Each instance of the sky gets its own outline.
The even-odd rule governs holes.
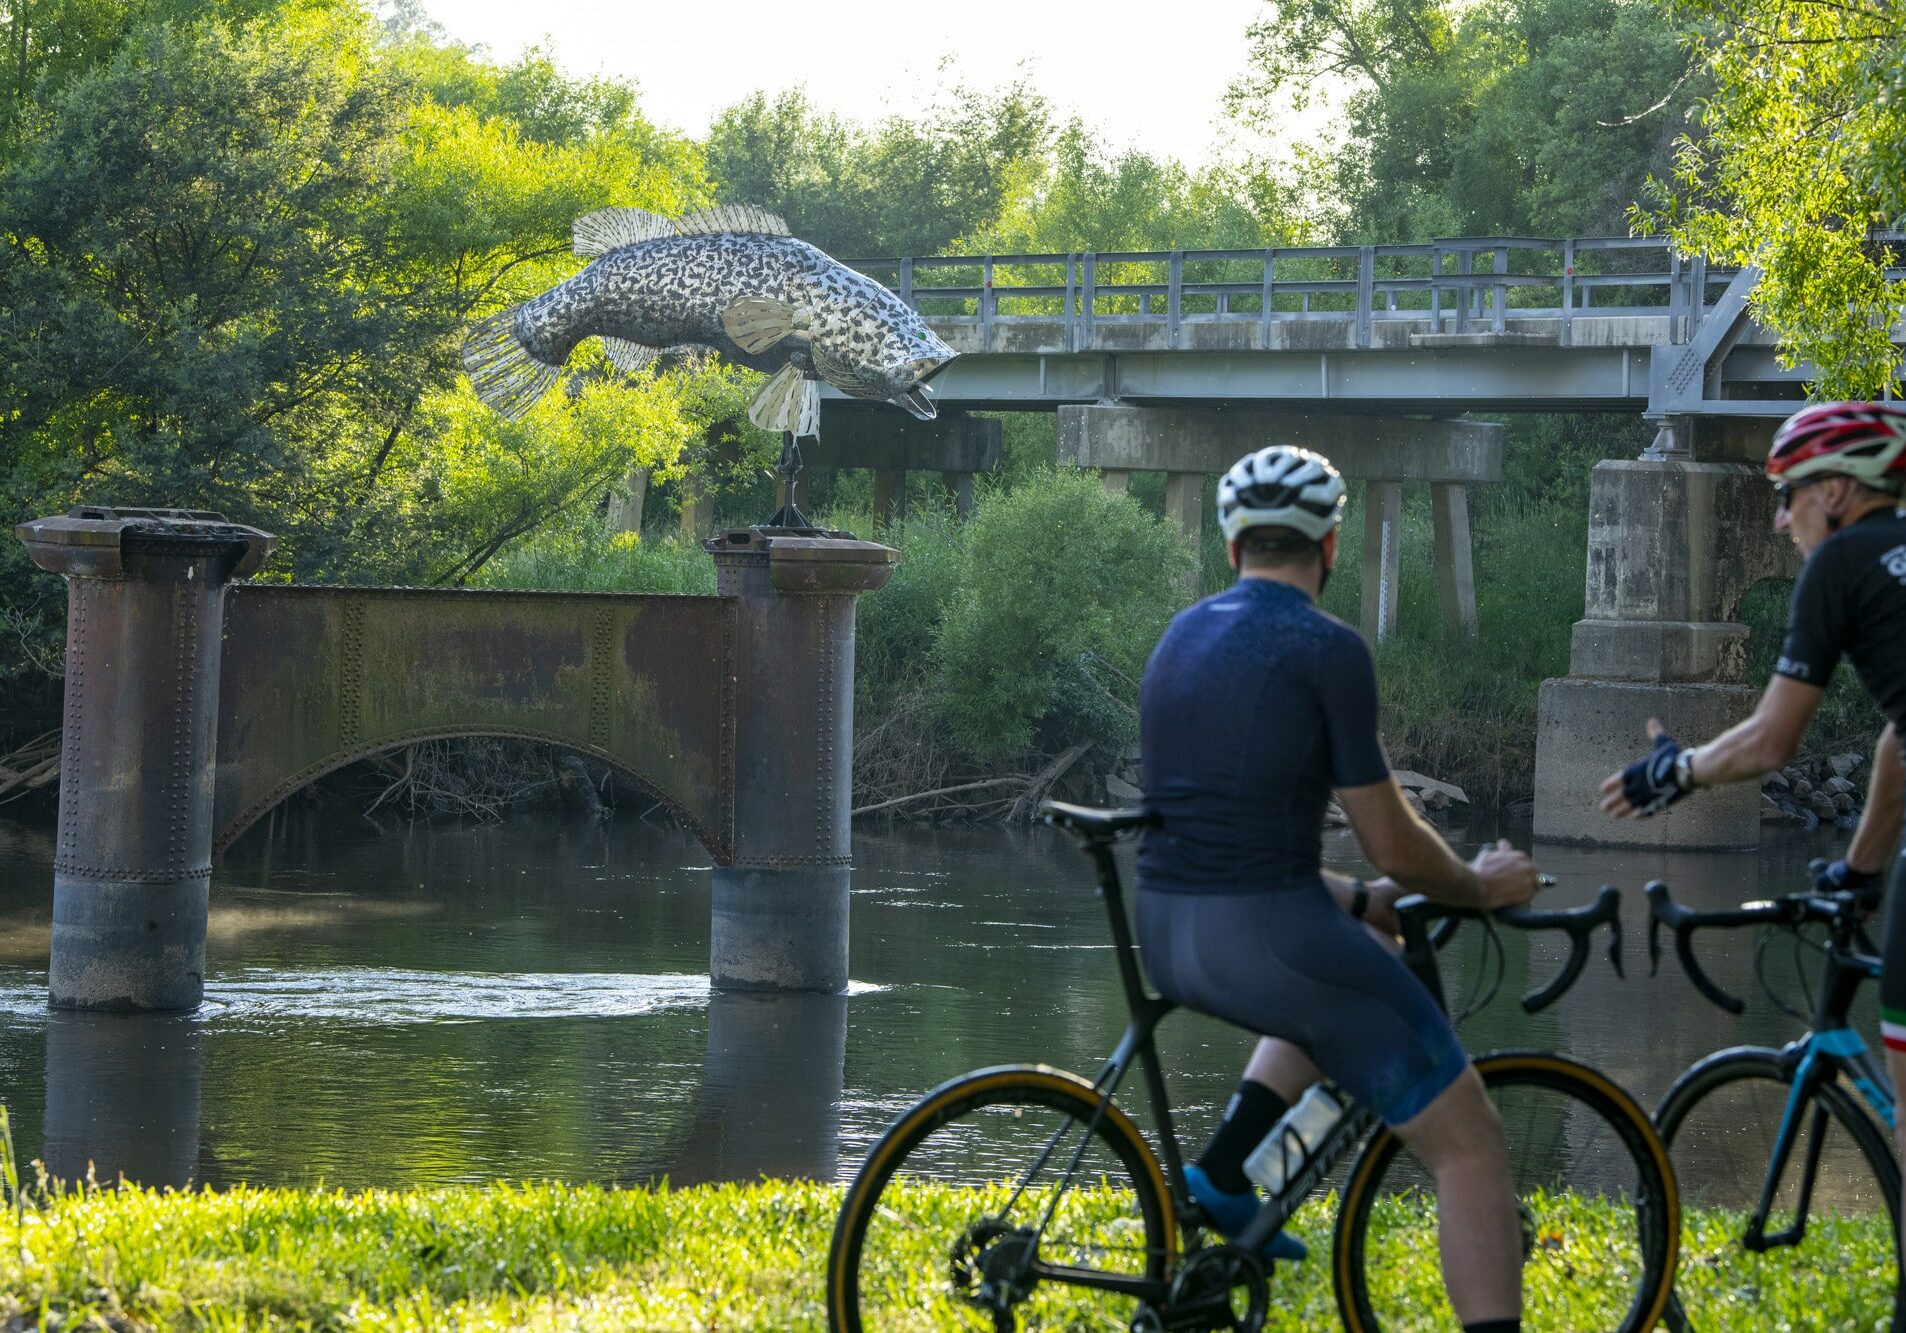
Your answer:
[[[424,10],[457,40],[485,45],[504,61],[533,45],[544,44],[571,75],[604,74],[636,80],[648,117],[700,137],[716,112],[760,87],[772,93],[803,84],[819,107],[862,122],[918,111],[945,79],[939,68],[948,57],[959,80],[987,89],[1023,76],[1064,115],[1075,113],[1100,132],[1107,148],[1134,146],[1196,165],[1212,159],[1221,140],[1222,93],[1243,68],[1246,28],[1268,8],[1263,0],[1182,0],[1169,7],[1146,5],[1128,22],[1117,5],[1082,5],[1073,0],[962,0],[947,7],[862,0],[707,0],[658,4],[651,0],[424,0]]]

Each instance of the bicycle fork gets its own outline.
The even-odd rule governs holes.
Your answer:
[[[1892,1126],[1892,1100],[1882,1092],[1883,1085],[1862,1039],[1849,1027],[1820,1030],[1809,1036],[1800,1055],[1758,1203],[1742,1237],[1743,1248],[1753,1253],[1798,1245],[1806,1236],[1812,1194],[1832,1117],[1825,1103],[1812,1097],[1819,1087],[1833,1078],[1844,1064],[1858,1088]],[[1812,1102],[1791,1225],[1770,1235],[1766,1229],[1774,1207],[1774,1200],[1788,1167],[1804,1111]]]

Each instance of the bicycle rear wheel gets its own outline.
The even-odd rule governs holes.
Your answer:
[[[1803,1107],[1765,1231],[1773,1236],[1797,1227],[1799,1233],[1756,1254],[1743,1241],[1767,1178],[1792,1089],[1793,1068],[1769,1048],[1736,1048],[1706,1058],[1681,1075],[1664,1099],[1656,1117],[1684,1191],[1683,1257],[1667,1322],[1670,1328],[1708,1330],[1769,1327],[1871,1328],[1889,1325],[1893,1301],[1900,1176],[1884,1132],[1837,1080],[1818,1086]],[[1805,1215],[1795,1211],[1810,1180]]]
[[[876,1144],[845,1197],[830,1249],[827,1272],[830,1327],[841,1333],[905,1330],[1122,1327],[1136,1310],[1136,1297],[1094,1289],[1078,1277],[1162,1283],[1177,1244],[1175,1216],[1160,1165],[1134,1125],[1116,1106],[1099,1107],[1099,1093],[1075,1075],[1039,1066],[1008,1066],[974,1072],[939,1087],[901,1117]],[[1030,1260],[1072,1269],[1072,1281],[1027,1270]]]
[[[1653,1328],[1668,1300],[1678,1236],[1678,1202],[1664,1147],[1647,1117],[1624,1091],[1596,1071],[1553,1054],[1501,1051],[1475,1062],[1504,1123],[1509,1160],[1525,1221],[1522,1328],[1534,1333],[1588,1330],[1635,1331]],[[1333,1280],[1348,1333],[1459,1329],[1437,1266],[1438,1234],[1433,1176],[1387,1127],[1374,1134],[1352,1167],[1337,1221]]]

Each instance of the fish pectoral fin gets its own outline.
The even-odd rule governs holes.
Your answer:
[[[660,354],[660,350],[652,346],[623,339],[604,336],[601,341],[610,362],[619,370],[632,375],[644,368]]]
[[[798,436],[815,436],[818,432],[820,397],[818,383],[807,378],[797,366],[789,364],[776,373],[762,388],[750,404],[748,411],[749,419],[761,429],[777,433],[791,432]]]
[[[744,351],[752,355],[764,352],[790,337],[804,334],[809,324],[804,312],[784,302],[763,298],[738,299],[723,310],[720,317],[724,332]]]
[[[675,224],[667,218],[644,210],[610,207],[577,218],[572,225],[572,251],[578,257],[595,258],[628,245],[678,234]]]
[[[681,235],[732,233],[780,236],[791,235],[788,224],[779,216],[757,205],[745,204],[730,204],[685,215],[675,224]]]

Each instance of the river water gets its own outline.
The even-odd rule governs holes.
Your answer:
[[[221,862],[213,882],[205,1007],[189,1017],[54,1015],[44,1008],[52,874],[51,830],[0,822],[0,1088],[22,1157],[44,1157],[60,1175],[97,1170],[151,1182],[412,1186],[503,1178],[676,1184],[777,1175],[845,1178],[895,1114],[936,1083],[985,1063],[1041,1061],[1091,1074],[1126,1022],[1103,913],[1083,858],[1052,830],[856,829],[850,992],[842,997],[714,995],[708,985],[708,855],[684,832],[624,818],[599,826],[524,819],[489,827],[419,824],[383,831],[332,812],[292,814],[252,833]],[[1717,906],[1800,887],[1807,858],[1835,851],[1830,835],[1768,830],[1759,854],[1647,854],[1537,846],[1540,864],[1560,879],[1547,904],[1582,903],[1605,881],[1628,890],[1625,981],[1599,956],[1561,1004],[1534,1019],[1522,1016],[1513,992],[1552,973],[1560,946],[1505,933],[1509,985],[1462,1028],[1471,1049],[1510,1044],[1552,1047],[1599,1065],[1651,1105],[1692,1059],[1725,1043],[1786,1041],[1802,1028],[1754,989],[1749,935],[1704,936],[1713,974],[1751,1004],[1734,1019],[1702,1001],[1667,957],[1660,976],[1648,977],[1641,883],[1661,877],[1690,905]],[[1186,1139],[1201,1139],[1233,1086],[1250,1039],[1209,1019],[1172,1016],[1160,1033]],[[1452,956],[1452,997],[1479,968],[1460,939]],[[1332,834],[1326,857],[1343,869],[1359,865],[1354,841]],[[1785,950],[1771,971],[1796,991]],[[1862,1017],[1876,1045],[1870,993]]]

